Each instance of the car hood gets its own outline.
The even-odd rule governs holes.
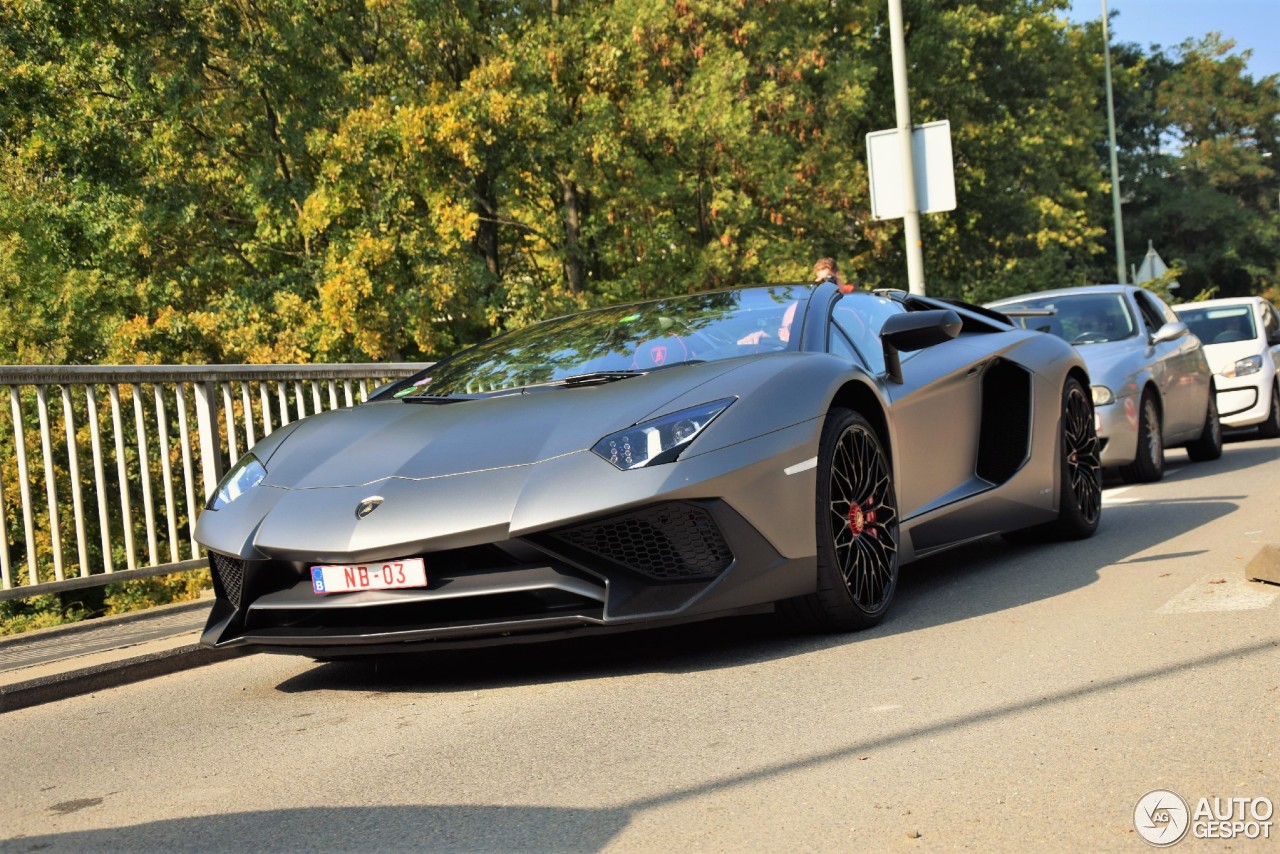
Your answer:
[[[533,464],[592,447],[600,438],[659,413],[666,403],[752,360],[735,360],[676,367],[600,385],[543,388],[522,394],[445,403],[415,403],[392,399],[319,414],[303,421],[262,461],[268,472],[264,484],[291,489],[338,487],[368,484],[389,478],[426,479]]]
[[[1090,344],[1074,345],[1084,361],[1093,383],[1112,386],[1124,381],[1128,376],[1139,370],[1147,362],[1149,349],[1141,337],[1134,337],[1117,341]]]
[[[1209,344],[1204,344],[1204,351],[1211,369],[1215,374],[1219,374],[1239,360],[1256,355],[1261,355],[1264,349],[1259,341],[1252,339],[1248,340]]]

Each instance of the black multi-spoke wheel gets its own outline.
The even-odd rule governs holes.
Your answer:
[[[1073,539],[1088,537],[1096,530],[1101,515],[1102,501],[1102,485],[1099,444],[1095,426],[1093,406],[1082,384],[1073,379],[1067,381],[1064,391],[1062,434],[1062,485],[1060,491],[1059,517],[1054,530],[1059,537]]]
[[[828,415],[823,432],[817,467],[817,540],[818,590],[813,594],[785,604],[789,614],[810,629],[847,630],[872,626],[884,616],[895,592],[898,578],[898,511],[889,460],[873,427],[861,414],[845,409],[833,409]]]
[[[1016,543],[1088,538],[1096,531],[1101,516],[1102,479],[1100,461],[1100,444],[1097,436],[1092,403],[1084,386],[1077,379],[1067,379],[1063,392],[1060,430],[1058,515],[1056,519],[1031,528],[1006,533],[1004,538]]]

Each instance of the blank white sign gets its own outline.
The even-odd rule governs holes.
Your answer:
[[[953,160],[949,120],[914,126],[912,136],[914,171],[918,209],[922,213],[933,213],[954,210],[956,206]],[[897,128],[866,134],[872,215],[874,219],[891,219],[904,217],[906,209],[903,176],[902,151]]]

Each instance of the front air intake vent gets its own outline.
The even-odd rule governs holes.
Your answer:
[[[210,557],[211,567],[223,593],[235,608],[240,608],[244,578],[244,561],[234,558],[211,552]]]
[[[552,537],[577,549],[627,567],[652,578],[663,580],[678,580],[704,578],[721,573],[733,560],[733,555],[709,512],[698,506],[681,502],[672,502],[558,532]]]

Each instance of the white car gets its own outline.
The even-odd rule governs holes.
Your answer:
[[[1269,302],[1259,297],[1241,297],[1208,300],[1176,306],[1174,310],[1202,342],[1211,368],[1214,373],[1218,407],[1223,426],[1234,428],[1257,426],[1260,435],[1269,438],[1280,437],[1280,384],[1277,380],[1277,365],[1280,361],[1280,315]]]

